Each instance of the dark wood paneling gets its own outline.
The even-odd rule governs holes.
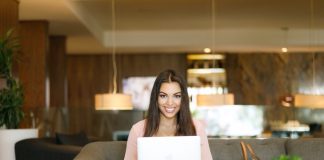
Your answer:
[[[66,98],[66,79],[66,37],[64,36],[50,36],[49,55],[49,59],[48,64],[49,68],[50,88],[50,106],[53,107],[61,107],[67,105]]]
[[[81,56],[76,56],[68,55],[67,71],[68,85],[68,101],[69,107],[92,107],[93,105],[94,94],[97,92],[101,92],[103,93],[108,91],[109,85],[111,81],[109,77],[112,77],[112,70],[110,66],[109,67],[110,61],[109,56],[100,55],[94,56],[89,55]],[[97,87],[100,90],[96,90]]]
[[[68,82],[68,107],[94,107],[94,94],[101,93],[112,92],[112,66],[111,55],[69,55],[68,58],[67,70]],[[118,67],[118,80],[119,90],[121,90],[121,82],[122,78],[132,76],[154,76],[163,70],[169,68],[176,70],[179,73],[186,76],[186,54],[135,54],[124,54],[122,55],[117,55],[116,59]]]
[[[16,0],[0,0],[0,35],[3,35],[8,29],[12,28],[16,28],[18,25],[18,1]]]
[[[21,21],[20,24],[21,52],[19,56],[20,60],[17,66],[20,80],[21,80],[23,87],[25,96],[24,107],[26,108],[41,107],[45,107],[46,103],[46,89],[45,85],[46,81],[47,62],[48,42],[48,21]]]
[[[173,69],[180,74],[182,74],[185,78],[186,76],[186,66],[187,68],[186,55],[184,54],[139,54],[135,55],[121,55],[121,58],[119,64],[121,75],[125,77],[130,76],[154,76],[158,74],[160,72],[166,69]]]

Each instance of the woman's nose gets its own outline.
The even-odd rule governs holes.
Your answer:
[[[167,101],[168,106],[169,105],[172,105],[173,104],[173,100],[170,96]]]

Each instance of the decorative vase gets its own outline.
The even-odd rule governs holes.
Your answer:
[[[38,129],[0,129],[0,160],[15,160],[15,143],[23,139],[34,138],[38,137]]]

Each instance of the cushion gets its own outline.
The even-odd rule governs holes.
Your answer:
[[[251,145],[257,156],[262,160],[271,160],[276,157],[280,156],[281,154],[285,154],[285,145],[286,139],[277,139],[273,138],[275,139],[209,139],[209,144],[213,159],[216,160],[237,160],[242,159],[242,152],[240,144],[240,141],[243,141]]]
[[[127,141],[106,141],[104,142],[94,142],[90,143],[84,147],[83,148],[79,154],[73,159],[76,160],[123,160],[125,154]]]
[[[66,134],[60,133],[56,133],[56,138],[57,144],[72,145],[79,146],[83,146],[87,144],[88,142],[89,144],[89,140],[84,132],[79,132],[81,133],[71,134]]]
[[[323,160],[324,147],[324,143],[323,142],[324,138],[319,138],[311,139],[304,138],[300,139],[289,139],[286,145],[286,149],[288,154],[291,155],[295,155],[299,156],[304,160]]]

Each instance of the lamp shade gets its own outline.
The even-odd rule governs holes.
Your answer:
[[[131,98],[131,96],[126,94],[121,94],[117,93],[115,94],[96,94],[95,97],[95,109],[98,110],[130,110],[133,108]]]
[[[197,95],[197,106],[204,106],[208,107],[209,106],[226,105],[233,105],[234,103],[234,95],[232,94],[205,94],[203,95]]]
[[[318,108],[324,108],[324,95],[310,95],[300,94],[296,94],[294,100],[295,98],[294,103],[294,105],[297,107],[301,107]]]

